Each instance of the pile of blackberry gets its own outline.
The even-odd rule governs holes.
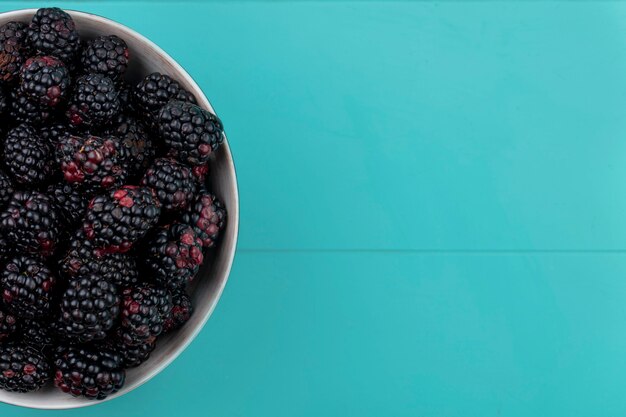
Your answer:
[[[126,368],[138,366],[148,359],[163,334],[182,328],[194,312],[189,290],[208,252],[215,247],[226,220],[226,207],[206,188],[209,163],[223,140],[223,124],[214,114],[198,106],[195,97],[167,74],[152,73],[139,80],[128,79],[126,71],[133,58],[125,41],[114,34],[82,39],[70,15],[59,8],[40,8],[29,23],[11,21],[0,28],[0,389],[15,392],[29,392],[50,384],[71,395],[101,400],[124,386]]]

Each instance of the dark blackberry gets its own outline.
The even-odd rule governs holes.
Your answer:
[[[114,35],[108,35],[104,36],[100,36],[90,41],[87,45],[82,54],[82,63],[84,72],[89,73],[100,73],[114,80],[120,79],[124,74],[127,68],[129,59],[129,51],[126,42],[120,38]]]
[[[119,317],[120,307],[120,299],[117,294],[117,289],[115,285],[94,274],[89,274],[70,281],[68,287],[61,297],[59,330],[64,337],[69,340],[84,343],[91,341],[104,339]]]
[[[174,292],[171,296],[172,300],[172,307],[164,322],[164,333],[167,333],[183,326],[190,318],[193,312],[193,306],[190,298],[183,290]]]
[[[52,115],[50,107],[44,106],[24,95],[16,89],[11,91],[10,98],[10,104],[8,109],[9,115],[15,122],[23,123],[27,123],[31,125],[40,125],[48,120]]]
[[[124,368],[130,368],[137,367],[148,359],[149,359],[150,355],[156,346],[156,342],[133,345],[129,345],[120,340],[120,339],[116,337],[109,340],[105,343],[105,346],[117,353],[122,357]]]
[[[89,274],[95,274],[108,281],[116,285],[120,289],[131,286],[137,285],[139,281],[139,274],[135,257],[129,254],[117,253],[106,254],[98,256],[94,250],[92,243],[85,238],[82,231],[71,241],[67,253],[60,259],[59,263],[60,269],[64,276],[70,279]]]
[[[70,15],[58,8],[40,8],[33,17],[28,29],[28,35],[30,43],[35,50],[40,55],[51,55],[56,57],[65,62],[68,66],[72,66],[77,55],[80,49],[80,40],[79,35],[75,28],[75,24]]]
[[[137,287],[126,288],[122,294],[121,322],[118,331],[118,336],[123,343],[134,346],[149,343],[153,343],[163,330],[163,324],[164,320],[171,308],[169,297],[165,289],[148,285],[142,285]]]
[[[12,181],[10,177],[4,171],[0,170],[0,209],[6,206],[10,200],[14,191],[14,186]]]
[[[215,115],[194,104],[178,101],[171,101],[160,110],[158,117],[158,127],[159,133],[170,155],[182,162],[193,166],[205,164],[208,160],[211,153],[223,142],[224,136],[222,123]]]
[[[107,134],[109,134],[119,138],[122,152],[128,164],[129,176],[133,177],[145,171],[154,157],[156,152],[155,146],[141,123],[131,116],[120,114],[114,121],[111,129],[107,130]]]
[[[192,200],[196,191],[196,184],[190,168],[171,158],[156,158],[141,180],[141,185],[153,188],[162,206],[163,210],[170,211],[179,211],[185,209]]]
[[[67,347],[60,347],[56,350],[54,364],[55,371],[54,384],[64,392],[76,397],[83,396],[89,399],[96,399],[101,400],[121,389],[125,381],[125,372],[123,368],[123,360],[120,355],[108,349],[101,347],[87,347],[69,346]]]
[[[0,309],[0,345],[14,334],[15,334],[18,328],[19,319],[16,316],[8,312],[4,311]]]
[[[161,286],[167,287],[171,292],[181,289],[195,277],[203,260],[202,243],[190,226],[182,224],[172,224],[174,225],[161,227],[152,232],[146,244],[144,262],[152,280]]]
[[[52,254],[58,241],[60,233],[60,218],[54,201],[48,196],[35,191],[16,191],[6,207],[0,214],[0,231],[14,248],[19,251],[39,254],[43,256],[48,256]]]
[[[160,204],[152,189],[146,187],[124,186],[105,195],[96,196],[89,204],[83,224],[83,229],[88,240],[92,241],[97,252],[104,253],[126,252],[132,248],[133,244],[143,237],[158,221],[160,214]]]
[[[56,339],[53,334],[51,327],[51,323],[45,320],[34,320],[26,319],[21,321],[20,330],[21,337],[24,343],[31,346],[40,351],[48,353],[56,343]]]
[[[180,220],[183,223],[192,227],[202,242],[203,248],[209,248],[214,246],[219,234],[225,225],[226,217],[226,211],[222,203],[212,194],[206,192],[197,196],[189,208],[185,211]]]
[[[111,122],[114,117],[120,112],[120,104],[117,89],[113,81],[109,78],[101,74],[88,74],[77,79],[73,93],[69,101],[68,107],[66,115],[71,125],[83,128],[95,128],[103,126]]]
[[[0,345],[0,388],[7,391],[24,393],[34,391],[42,387],[51,377],[51,373],[50,366],[44,354],[32,347],[21,343],[10,343],[5,345]]]
[[[41,139],[42,139],[53,147],[53,149],[56,149],[56,146],[62,137],[68,136],[70,133],[69,127],[64,123],[55,122],[40,127],[39,131],[39,135]]]
[[[32,127],[26,124],[22,124],[9,131],[4,143],[4,151],[3,156],[5,165],[18,183],[34,186],[41,184],[48,180],[53,171],[53,161],[51,157],[51,147],[39,137],[36,130]]]
[[[66,182],[82,190],[90,195],[122,185],[128,176],[123,156],[120,151],[120,144],[118,139],[113,137],[101,137],[89,135],[81,136],[69,135],[61,138],[56,148],[56,159]]]
[[[27,39],[27,23],[12,21],[0,26],[0,80],[7,82],[11,82],[17,79],[21,67],[27,56],[30,56]]]
[[[196,103],[195,97],[169,76],[156,72],[145,77],[136,87],[132,92],[132,103],[138,113],[146,123],[151,124],[161,108],[171,100],[177,100],[192,103]]]
[[[21,318],[41,318],[47,316],[52,309],[57,279],[50,269],[38,259],[20,255],[12,259],[4,266],[0,280],[0,285],[2,289],[2,299],[7,309]]]
[[[20,89],[22,93],[40,104],[55,107],[66,97],[70,86],[70,79],[69,72],[63,62],[51,56],[38,56],[30,58],[25,62],[20,71]]]
[[[54,201],[62,214],[61,219],[66,226],[75,226],[81,221],[87,208],[88,200],[85,195],[75,188],[64,182],[50,185],[47,189],[47,193]]]

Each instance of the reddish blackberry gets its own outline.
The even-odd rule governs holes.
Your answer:
[[[11,260],[4,266],[0,280],[0,285],[2,289],[2,297],[4,304],[9,311],[23,318],[41,318],[47,316],[51,310],[57,281],[55,276],[47,266],[37,259],[25,256],[18,256]]]
[[[46,142],[41,140],[34,128],[26,124],[22,124],[9,131],[4,144],[4,151],[3,156],[5,165],[18,183],[29,185],[38,185],[48,180],[53,170],[53,161],[51,158],[51,148]]]
[[[164,226],[155,230],[146,244],[145,265],[150,272],[150,276],[158,285],[166,287],[170,290],[175,291],[181,289],[195,277],[203,260],[202,243],[190,226],[182,224],[174,224],[170,226]]]
[[[133,177],[145,171],[154,157],[156,152],[155,146],[141,123],[131,116],[120,114],[114,121],[111,129],[107,130],[107,134],[109,134],[119,138],[122,153],[127,162],[130,177]]]
[[[88,240],[93,241],[96,252],[105,253],[126,252],[131,249],[132,245],[144,236],[158,221],[160,214],[160,204],[152,189],[146,187],[124,186],[105,195],[96,196],[89,204],[83,225],[83,229]]]
[[[50,366],[45,356],[36,349],[27,345],[19,343],[10,343],[5,345],[0,345],[0,388],[12,392],[27,392],[34,391],[42,387],[51,378]]]
[[[122,357],[118,354],[108,349],[101,347],[87,347],[70,346],[66,347],[60,347],[56,350],[54,364],[55,371],[54,384],[64,392],[76,396],[83,396],[89,399],[96,399],[101,400],[121,389],[125,381],[125,374]]]
[[[163,330],[163,322],[169,311],[171,306],[168,294],[165,289],[148,285],[143,285],[136,287],[126,288],[122,294],[121,324],[118,330],[118,335],[123,343],[130,345],[139,345],[147,343],[153,343]]]
[[[101,340],[105,338],[107,333],[113,326],[118,318],[120,310],[119,304],[120,300],[117,294],[117,289],[115,285],[94,274],[83,276],[70,281],[61,299],[61,309],[59,329],[62,336],[69,340],[84,343],[95,340]]]
[[[11,179],[4,171],[0,170],[0,208],[3,208],[10,200],[14,191],[14,187]]]
[[[10,313],[0,310],[0,345],[6,340],[10,338],[17,331],[18,325],[18,318],[14,315]]]
[[[209,172],[209,166],[207,162],[206,164],[200,165],[196,165],[192,167],[192,172],[195,179],[196,183],[199,187],[200,188],[204,187],[206,183],[206,178]]]
[[[114,117],[120,112],[120,104],[117,90],[113,81],[109,78],[101,74],[88,74],[77,79],[73,94],[70,99],[66,115],[71,125],[83,128],[95,128],[103,126],[111,122]]]
[[[136,87],[132,92],[132,101],[136,111],[141,115],[145,122],[151,124],[161,108],[171,100],[177,100],[192,103],[196,103],[195,97],[169,76],[156,72],[145,77]]]
[[[60,220],[54,201],[48,196],[35,191],[16,191],[6,207],[0,214],[0,231],[14,248],[19,251],[39,254],[47,257],[53,253],[60,234]]]
[[[222,203],[212,194],[204,192],[197,196],[192,204],[183,214],[180,221],[192,227],[202,242],[203,247],[208,248],[213,247],[219,235],[225,224],[226,218],[226,211]]]
[[[0,80],[7,82],[11,82],[17,78],[22,64],[26,58],[30,53],[27,43],[27,23],[12,21],[0,26]]]
[[[82,63],[84,72],[89,73],[100,73],[114,80],[120,79],[124,74],[128,65],[129,57],[129,51],[126,42],[120,38],[114,35],[109,35],[105,36],[100,36],[90,41],[87,45],[82,54]]]
[[[190,318],[193,312],[192,302],[188,295],[183,290],[172,293],[172,307],[164,322],[164,333],[167,333],[183,326]]]
[[[171,101],[160,110],[158,117],[158,127],[159,133],[167,148],[170,155],[183,162],[193,166],[205,164],[208,160],[209,156],[222,142],[224,137],[222,123],[215,115],[194,104],[178,101]]]
[[[189,204],[193,198],[196,191],[196,185],[190,168],[182,164],[171,158],[157,158],[146,172],[141,182],[141,185],[153,188],[164,210],[171,211],[179,211],[185,209]]]
[[[70,15],[58,8],[40,8],[33,17],[28,29],[28,35],[30,43],[39,55],[51,55],[58,58],[70,66],[74,63],[75,58],[80,49],[80,40],[79,35],[75,28],[75,24]]]
[[[26,319],[21,321],[20,330],[21,336],[24,343],[44,352],[49,352],[56,342],[56,340],[51,330],[51,323],[44,320],[34,320]]]
[[[39,130],[39,135],[41,139],[42,139],[53,147],[53,149],[56,149],[56,146],[62,137],[68,136],[70,133],[69,127],[64,123],[54,122],[54,123],[43,125]]]
[[[124,164],[123,156],[120,151],[119,139],[113,137],[83,136],[68,135],[61,138],[56,148],[56,160],[60,167],[66,182],[84,191],[90,196],[100,191],[110,189],[123,184],[127,177],[127,170]]]
[[[70,86],[70,79],[69,72],[63,62],[51,56],[38,56],[30,58],[25,62],[20,71],[20,89],[23,94],[38,102],[43,105],[54,107],[58,105],[66,96]]]
[[[82,218],[87,208],[88,200],[85,195],[75,188],[64,182],[50,185],[47,189],[47,193],[53,200],[59,209],[63,223],[67,226],[74,226],[78,224]]]
[[[137,345],[128,345],[118,338],[117,337],[110,340],[105,343],[105,346],[117,353],[122,357],[124,368],[128,368],[137,367],[148,359],[149,359],[150,355],[156,346],[155,342],[139,344]]]
[[[40,125],[48,120],[52,114],[50,107],[44,106],[37,102],[22,94],[19,90],[16,89],[11,92],[10,96],[9,115],[15,122],[28,123],[32,125]]]

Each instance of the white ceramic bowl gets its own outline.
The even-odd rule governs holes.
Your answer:
[[[198,334],[216,306],[228,278],[235,252],[238,233],[239,210],[238,193],[234,162],[226,139],[210,160],[209,188],[224,202],[228,212],[227,224],[218,247],[210,252],[190,292],[195,308],[193,316],[183,328],[161,338],[149,360],[140,366],[127,371],[126,383],[122,390],[106,399],[110,400],[133,390],[159,373],[175,359],[191,342]],[[126,41],[130,49],[131,61],[128,71],[129,79],[134,82],[152,72],[156,71],[170,75],[195,95],[200,106],[215,112],[200,88],[184,69],[156,45],[138,33],[114,21],[88,13],[73,11],[68,11],[75,21],[78,30],[82,37],[89,38],[103,34],[115,34]],[[64,409],[81,407],[98,404],[102,402],[73,397],[53,387],[49,387],[36,392],[27,394],[11,393],[0,390],[0,401],[14,405],[44,409]],[[0,25],[10,21],[29,21],[37,9],[27,9],[0,13]]]

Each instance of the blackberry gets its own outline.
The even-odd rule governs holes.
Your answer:
[[[167,333],[183,326],[190,318],[193,312],[193,308],[191,300],[187,294],[183,291],[177,291],[172,294],[172,307],[164,322],[164,328],[163,332]]]
[[[55,149],[60,139],[70,134],[69,127],[65,123],[56,122],[47,124],[39,128],[39,137],[50,145]]]
[[[10,200],[14,191],[14,187],[11,179],[4,171],[0,170],[0,208],[3,208]]]
[[[226,217],[226,211],[222,203],[212,194],[204,192],[197,196],[189,208],[185,211],[180,220],[183,223],[192,227],[202,242],[203,248],[209,248],[214,246],[219,234],[225,225]]]
[[[190,168],[182,164],[171,158],[157,158],[146,172],[141,182],[141,185],[153,188],[164,210],[169,211],[179,211],[185,209],[189,204],[193,198],[196,191],[196,185]]]
[[[142,285],[137,287],[126,288],[122,294],[121,322],[118,331],[118,336],[123,343],[134,346],[149,343],[153,343],[163,330],[163,322],[169,311],[171,306],[168,294],[165,289],[148,285]]]
[[[48,196],[35,191],[17,191],[13,195],[6,208],[0,214],[0,232],[15,249],[22,252],[35,253],[45,256],[52,255],[60,234],[60,219],[54,201]]]
[[[172,224],[174,225],[160,227],[152,233],[146,245],[145,257],[144,261],[152,279],[159,285],[174,291],[181,289],[195,277],[203,260],[202,243],[190,226],[182,224]]]
[[[10,96],[9,115],[14,121],[22,123],[28,123],[32,125],[40,125],[48,120],[52,115],[50,107],[44,106],[37,102],[22,94],[19,90],[16,89],[11,92]]]
[[[100,36],[90,41],[87,45],[82,54],[82,63],[84,72],[89,73],[97,73],[102,74],[114,80],[120,79],[124,74],[127,68],[129,59],[129,51],[126,42],[120,38],[114,35],[108,35],[106,36]]]
[[[124,368],[128,368],[137,367],[148,359],[149,359],[150,355],[156,346],[155,342],[139,344],[137,345],[129,345],[125,343],[118,338],[114,338],[106,342],[105,346],[118,354],[122,357]]]
[[[22,392],[22,393],[34,391],[42,387],[51,377],[51,373],[50,366],[45,356],[36,349],[27,345],[19,343],[10,343],[5,345],[0,345],[0,388],[12,392]]]
[[[57,57],[69,66],[73,65],[76,56],[80,49],[80,40],[79,35],[75,28],[75,24],[70,15],[58,8],[40,8],[34,15],[28,29],[28,35],[30,43],[39,55],[51,55]]]
[[[138,113],[146,123],[152,123],[161,108],[171,100],[177,100],[192,103],[196,103],[195,97],[169,76],[156,72],[150,74],[140,81],[133,91],[131,96],[133,105]]]
[[[0,279],[0,285],[2,289],[2,297],[4,304],[9,311],[22,318],[41,318],[47,316],[52,309],[57,279],[50,269],[38,259],[20,255],[11,260],[4,266]]]
[[[88,200],[83,193],[63,181],[59,183],[50,185],[47,189],[47,194],[50,196],[57,206],[62,216],[61,216],[63,223],[67,226],[75,226],[80,222],[87,208]]]
[[[130,177],[133,177],[145,171],[154,157],[156,152],[155,146],[141,123],[131,116],[121,114],[112,122],[113,127],[107,131],[107,134],[112,135],[119,138],[122,153],[127,163]]]
[[[32,346],[38,350],[44,352],[49,352],[56,343],[56,340],[51,329],[51,323],[44,320],[34,320],[26,319],[21,321],[20,332],[22,337],[22,341],[26,344]]]
[[[53,171],[53,161],[51,158],[51,149],[49,145],[39,137],[36,130],[32,127],[26,124],[22,124],[9,131],[4,144],[4,164],[18,183],[29,185],[38,185],[46,181],[50,176]]]
[[[70,79],[69,72],[63,62],[51,56],[38,56],[30,58],[25,62],[20,71],[20,89],[23,94],[38,102],[43,105],[54,107],[58,105],[67,95],[70,85]]]
[[[88,74],[77,79],[73,93],[69,101],[68,107],[66,115],[71,125],[83,128],[97,128],[108,124],[120,111],[120,103],[116,86],[111,79],[101,74]]]
[[[222,123],[215,115],[194,104],[178,101],[171,101],[159,111],[157,123],[159,133],[170,155],[182,162],[193,166],[205,164],[208,160],[211,153],[216,150],[223,141],[224,136]]]
[[[18,325],[18,318],[14,315],[10,313],[4,311],[0,309],[0,345],[6,340],[10,338],[17,331]]]
[[[102,340],[117,321],[120,310],[119,304],[120,300],[117,294],[117,289],[115,285],[94,274],[90,274],[70,281],[68,286],[61,298],[59,331],[68,340],[83,343],[95,340]]]
[[[56,159],[66,182],[82,190],[90,195],[119,186],[124,183],[127,177],[127,170],[124,164],[123,156],[120,151],[119,139],[112,137],[101,137],[89,135],[81,136],[69,135],[61,138],[56,148]]]
[[[76,397],[83,396],[89,399],[96,399],[101,400],[121,389],[125,381],[125,372],[123,368],[123,360],[120,355],[108,349],[95,347],[62,346],[56,350],[54,364],[55,372],[54,383],[59,389]]]
[[[27,23],[12,21],[0,26],[0,80],[7,82],[11,82],[17,79],[21,67],[26,57],[30,55],[27,40]]]
[[[126,252],[131,249],[132,245],[144,236],[158,221],[160,214],[160,204],[152,189],[146,187],[124,186],[105,195],[96,196],[89,204],[83,224],[83,229],[88,240],[93,241],[95,250],[100,253]]]

